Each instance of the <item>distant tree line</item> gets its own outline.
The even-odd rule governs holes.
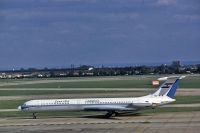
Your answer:
[[[59,69],[51,69],[47,68],[41,69],[32,68],[26,69],[22,68],[18,70],[6,71],[1,71],[0,74],[0,78],[36,78],[34,77],[40,78],[61,77],[73,77],[94,76],[109,76],[130,75],[144,75],[149,74],[153,75],[160,74],[199,74],[200,72],[200,64],[194,65],[182,65],[181,66],[180,61],[175,61],[171,63],[173,64],[168,65],[164,64],[157,66],[144,66],[146,65],[139,66],[119,67],[104,67],[104,66],[97,68],[93,66],[89,65],[82,65],[78,67],[65,68]]]

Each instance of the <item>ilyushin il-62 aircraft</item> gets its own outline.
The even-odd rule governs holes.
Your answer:
[[[106,118],[116,115],[120,113],[131,112],[137,111],[150,108],[155,108],[162,105],[170,103],[175,101],[174,97],[177,89],[179,87],[180,79],[184,78],[182,76],[178,77],[170,79],[170,78],[161,85],[154,93],[144,96],[138,97],[116,98],[95,98],[73,99],[57,99],[35,100],[31,100],[26,102],[18,107],[19,110],[24,111],[31,112],[33,115],[33,119],[36,119],[36,113],[43,111],[103,111],[107,112],[105,115]]]

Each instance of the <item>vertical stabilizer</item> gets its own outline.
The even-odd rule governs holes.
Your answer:
[[[179,88],[180,80],[182,78],[172,78],[174,79],[169,79],[161,85],[159,89],[154,93],[152,94],[155,96],[167,96],[171,98],[174,98],[177,88]]]

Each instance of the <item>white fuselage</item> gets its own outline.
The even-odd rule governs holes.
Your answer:
[[[83,111],[81,110],[90,111],[106,111],[107,113],[105,116],[108,118],[115,114],[115,116],[118,112],[129,111],[135,111],[148,108],[154,108],[158,106],[166,104],[175,101],[174,97],[177,89],[179,86],[181,77],[173,79],[169,79],[162,84],[155,92],[149,95],[135,98],[132,97],[128,98],[95,98],[75,99],[58,99],[38,100],[33,100],[25,102],[25,103],[18,107],[19,110],[25,111],[29,111],[33,113],[33,118],[36,119],[36,115],[35,114],[36,112],[45,111],[56,111],[60,110],[69,111],[69,110],[73,111]]]
[[[113,111],[111,110],[120,111],[133,111],[151,107],[153,107],[161,105],[175,101],[175,100],[165,96],[160,97],[160,96],[147,95],[147,96],[140,97],[134,98],[98,98],[78,99],[59,99],[39,100],[31,100],[26,102],[22,105],[17,108],[23,111],[38,112],[42,111],[65,110],[77,110],[96,111]]]

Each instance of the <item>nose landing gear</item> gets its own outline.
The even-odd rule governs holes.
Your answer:
[[[36,113],[33,113],[33,119],[34,119],[38,118],[36,117]]]

